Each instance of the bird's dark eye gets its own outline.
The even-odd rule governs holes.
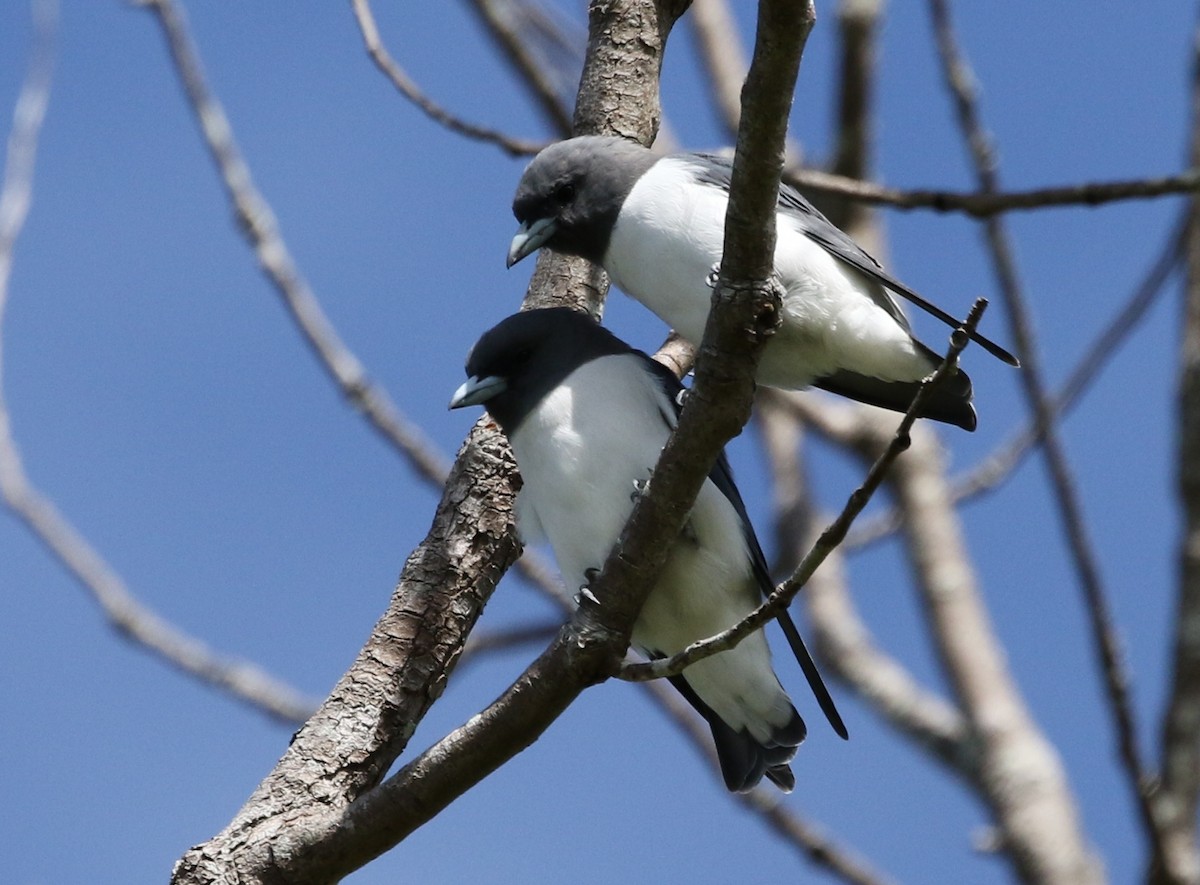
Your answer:
[[[576,195],[576,185],[569,181],[561,183],[555,187],[552,196],[556,203],[562,205],[566,205],[573,201]]]

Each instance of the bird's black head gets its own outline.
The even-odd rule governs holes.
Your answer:
[[[600,356],[630,352],[631,348],[583,313],[565,307],[531,310],[511,315],[483,334],[471,351],[466,362],[467,381],[457,389],[450,403],[451,409],[472,405],[485,405],[492,417],[506,433],[516,429],[531,409],[578,367]]]
[[[607,249],[610,237],[623,203],[636,182],[655,161],[653,153],[640,145],[622,138],[601,136],[581,136],[551,145],[537,155],[524,172],[513,200],[513,213],[521,225],[509,248],[508,259],[509,267],[542,246],[600,263]]]

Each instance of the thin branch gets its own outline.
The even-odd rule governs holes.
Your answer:
[[[563,90],[529,46],[526,35],[521,32],[520,21],[529,12],[524,5],[511,0],[468,0],[468,4],[477,14],[493,41],[532,95],[543,115],[557,135],[564,138],[572,135],[572,113],[568,103],[563,100]],[[521,13],[514,15],[514,8]]]
[[[512,156],[523,156],[533,154],[545,146],[545,142],[517,139],[497,130],[466,122],[447,111],[427,96],[394,59],[383,44],[368,0],[350,0],[368,54],[379,69],[390,81],[399,93],[413,104],[432,120],[453,132],[471,139],[495,144]]]
[[[553,639],[561,627],[561,621],[521,624],[511,628],[487,632],[475,632],[469,638],[463,649],[458,666],[461,667],[488,654],[513,650],[533,645],[544,646]]]
[[[1091,182],[1018,191],[990,191],[963,192],[916,189],[901,189],[805,167],[789,167],[784,174],[784,181],[802,189],[842,195],[869,204],[886,205],[901,209],[930,209],[940,212],[959,212],[980,218],[985,218],[1013,211],[1027,211],[1051,207],[1084,206],[1094,207],[1117,201],[1154,198],[1172,195],[1187,195],[1200,190],[1200,166],[1171,175],[1105,182]]]
[[[735,137],[739,127],[741,111],[741,90],[748,68],[748,63],[736,22],[727,0],[693,0],[689,18],[697,53],[703,70],[708,80],[709,90],[721,121],[727,133]]]
[[[418,425],[408,419],[382,387],[371,380],[356,355],[345,344],[293,260],[269,204],[255,186],[251,172],[241,154],[220,101],[209,90],[182,11],[170,0],[139,0],[154,13],[166,36],[171,54],[203,136],[242,229],[261,266],[322,368],[347,400],[364,415],[372,428],[400,454],[421,479],[437,489],[444,485],[450,468],[448,461]],[[542,556],[531,550],[518,561],[517,568],[522,577],[549,596],[562,592],[551,568]]]
[[[969,336],[976,328],[987,303],[985,299],[977,299],[964,323],[951,334],[951,343],[942,364],[923,382],[886,449],[872,465],[864,481],[849,497],[840,514],[823,532],[789,578],[777,587],[761,605],[736,624],[713,636],[694,642],[676,654],[645,663],[623,665],[617,675],[629,681],[640,681],[678,675],[688,666],[714,654],[731,649],[752,633],[760,629],[786,609],[791,601],[829,554],[839,546],[850,526],[882,483],[892,464],[909,446],[911,428],[932,391],[957,368],[957,358],[969,341]]]
[[[789,810],[776,792],[770,792],[764,788],[757,788],[747,793],[729,795],[739,803],[763,817],[779,836],[800,850],[805,859],[846,882],[855,885],[888,885],[892,880],[884,874],[873,869],[863,860],[824,834],[816,827]]]
[[[1186,265],[1178,389],[1177,484],[1182,520],[1178,552],[1179,581],[1169,691],[1160,725],[1161,787],[1152,797],[1152,809],[1162,834],[1162,854],[1152,860],[1148,880],[1158,885],[1200,884],[1200,846],[1197,839],[1197,809],[1200,804],[1200,198],[1192,198],[1185,247]],[[1193,33],[1192,59],[1190,156],[1193,163],[1200,163],[1200,26]]]
[[[290,686],[248,662],[217,654],[200,641],[175,628],[135,598],[118,575],[27,476],[11,426],[0,375],[0,489],[9,508],[94,599],[113,628],[123,636],[178,669],[228,693],[268,715],[292,724],[304,720],[315,705]],[[17,102],[8,148],[3,188],[0,192],[0,332],[7,300],[15,245],[31,206],[33,178],[39,132],[48,107],[58,12],[57,2],[41,0],[34,4],[36,35],[30,69]]]
[[[938,761],[972,782],[978,782],[978,764],[963,716],[949,703],[920,686],[910,672],[876,645],[870,632],[857,613],[845,580],[843,547],[833,551],[805,584],[803,595],[818,654],[827,671],[849,685],[882,719]],[[788,405],[789,396],[780,390],[766,389],[759,391],[757,415],[771,476],[776,544],[782,567],[791,572],[816,540],[821,527],[811,501],[801,460],[803,423]],[[862,422],[856,422],[855,434],[864,433]]]
[[[1189,212],[1185,210],[1166,241],[1161,252],[1126,302],[1096,337],[1051,399],[1052,412],[1060,419],[1071,411],[1147,313],[1179,267],[1187,234]],[[1000,487],[1043,439],[1036,421],[1030,420],[981,461],[952,481],[954,503],[962,503]],[[899,512],[892,508],[869,519],[861,520],[847,537],[842,549],[851,550],[866,546],[894,533],[900,526]],[[794,404],[800,401],[789,396],[787,402]]]
[[[1018,278],[1007,229],[997,215],[982,222],[1016,346],[1023,365],[1020,376],[1029,409],[1042,436],[1042,446],[1058,511],[1081,588],[1121,759],[1133,791],[1145,831],[1156,855],[1161,856],[1162,849],[1149,798],[1154,783],[1143,763],[1129,691],[1128,672],[1074,480],[1057,427],[1053,407],[1046,388],[1027,301]],[[947,0],[929,0],[942,74],[954,105],[959,127],[973,162],[980,191],[987,193],[999,191],[996,157],[979,115],[973,76],[956,42]]]

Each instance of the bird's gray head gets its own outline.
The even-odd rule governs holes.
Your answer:
[[[513,213],[521,225],[510,246],[507,263],[509,267],[543,246],[601,263],[622,205],[638,179],[655,161],[655,155],[643,146],[619,137],[582,136],[553,144],[540,152],[525,170],[513,199]]]
[[[485,405],[492,417],[506,433],[518,427],[528,412],[578,367],[600,356],[632,352],[630,347],[583,313],[564,307],[532,310],[511,315],[483,334],[471,351],[466,362],[467,381],[456,390],[448,406],[452,409],[472,405]]]

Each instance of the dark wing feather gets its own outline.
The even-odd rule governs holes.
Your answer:
[[[777,203],[780,212],[796,220],[799,229],[810,239],[819,244],[834,256],[948,325],[957,329],[961,321],[935,305],[887,273],[878,262],[848,236],[830,222],[802,195],[789,185],[782,183]],[[704,154],[685,155],[705,161],[696,165],[701,180],[718,186],[728,192],[730,184],[731,162],[725,158]],[[985,336],[976,332],[971,334],[971,339],[995,356],[1009,365],[1017,366],[1020,362],[1011,353]],[[908,330],[909,324],[893,300],[885,295],[885,301],[875,300]]]
[[[726,454],[722,451],[708,477],[734,507],[740,521],[747,546],[751,557],[753,573],[764,599],[774,590],[766,559],[733,476]],[[789,612],[785,609],[776,618],[823,712],[836,733],[844,739],[848,739],[848,731],[824,682]],[[658,380],[674,409],[675,415],[664,417],[673,429],[680,411],[679,392],[685,389],[671,371],[643,354],[649,365],[653,367],[651,374]]]

